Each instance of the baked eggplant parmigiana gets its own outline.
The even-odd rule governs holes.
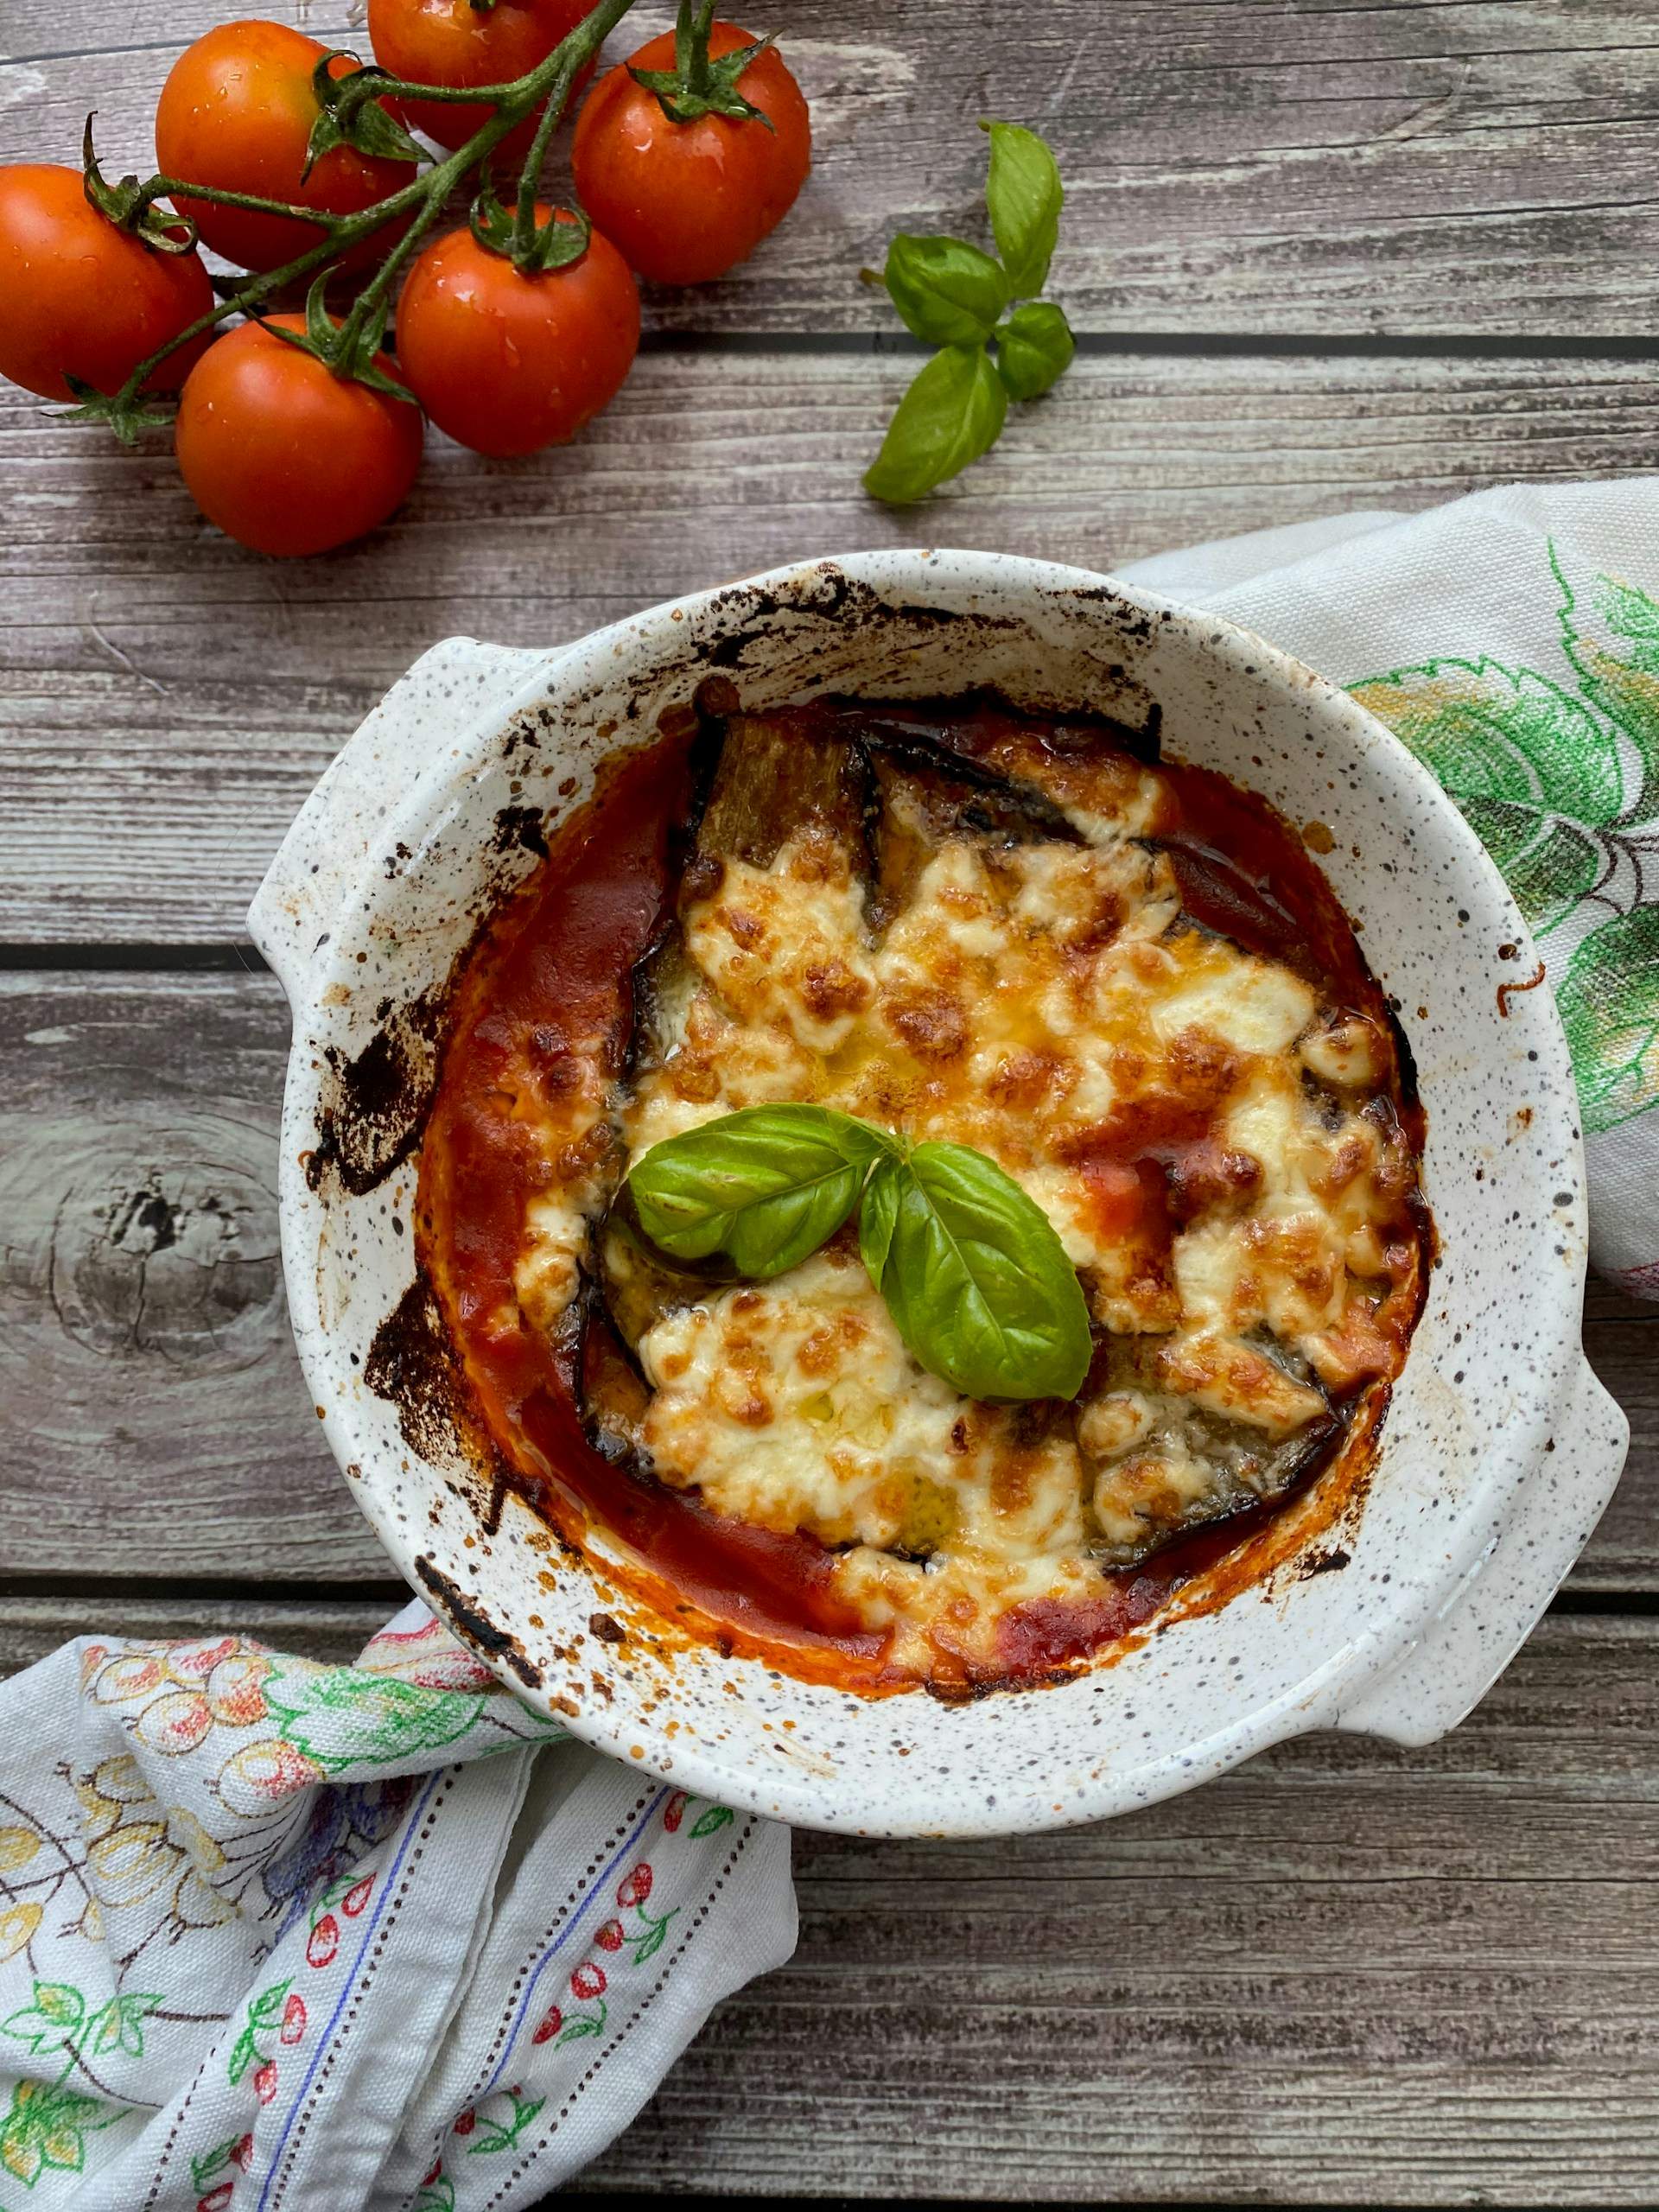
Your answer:
[[[1433,1233],[1418,1185],[1422,1128],[1397,1029],[1334,894],[1288,824],[1220,775],[1157,758],[1156,730],[1023,716],[986,697],[944,705],[836,701],[748,714],[722,682],[655,743],[615,759],[462,970],[421,1168],[422,1248],[498,1467],[564,1535],[636,1563],[640,1591],[690,1633],[861,1688],[923,1682],[946,1695],[1048,1679],[1112,1643],[1224,1560],[1378,1421],[1421,1306]],[[971,1147],[1040,1209],[1083,1292],[1085,1376],[1072,1397],[981,1402],[918,1360],[849,1221],[798,1262],[759,1280],[721,1255],[675,1259],[646,1233],[629,1176],[657,1147],[746,1109],[785,1103],[836,1109],[904,1147]]]

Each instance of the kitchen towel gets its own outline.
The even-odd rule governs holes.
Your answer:
[[[797,1933],[787,1832],[593,1753],[524,1707],[417,1605],[411,1605],[348,1666],[294,1658],[233,1635],[204,1642],[79,1641],[0,1686],[0,2209],[15,2212],[507,2212],[538,2202],[626,2126],[721,1997],[791,1955]]]
[[[1433,772],[1484,843],[1529,924],[1564,1025],[1577,1074],[1587,1158],[1592,1260],[1628,1293],[1659,1298],[1659,476],[1607,483],[1494,489],[1411,518],[1387,512],[1354,514],[1203,545],[1126,568],[1127,580],[1230,617],[1351,690]]]

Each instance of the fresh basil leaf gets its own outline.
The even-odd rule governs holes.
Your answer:
[[[898,505],[919,499],[985,453],[995,443],[1006,419],[1007,399],[1005,388],[982,346],[944,347],[923,366],[899,404],[877,459],[864,476],[864,488],[874,498]]]
[[[1075,353],[1075,342],[1063,310],[1051,303],[1034,301],[1016,308],[997,334],[997,368],[1011,398],[1020,401],[1033,400],[1048,391],[1070,365]]]
[[[1012,297],[1030,299],[1043,289],[1057,241],[1064,192],[1057,164],[1048,145],[1033,132],[1013,124],[982,122],[991,141],[987,199],[992,226]]]
[[[914,335],[933,345],[978,345],[989,337],[1010,298],[1008,285],[999,264],[980,249],[948,236],[899,234],[889,246],[884,273],[886,286],[903,321]]]
[[[849,1116],[818,1105],[785,1103],[741,1109],[651,1147],[633,1166],[626,1180],[641,1228],[659,1249],[681,1261],[697,1261],[723,1251],[743,1276],[765,1281],[799,1264],[835,1233],[855,1206],[869,1166],[888,1147],[883,1134]]]
[[[1083,1383],[1092,1354],[1088,1315],[1079,1280],[1045,1213],[1000,1166],[976,1149],[950,1143],[925,1142],[903,1160],[891,1155],[879,1161],[867,1189],[860,1220],[861,1251],[906,1345],[919,1363],[968,1396],[988,1401],[1073,1396]]]

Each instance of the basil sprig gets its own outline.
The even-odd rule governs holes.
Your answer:
[[[1084,1381],[1091,1351],[1087,1308],[1077,1275],[1042,1209],[991,1159],[968,1146],[931,1141],[917,1145],[830,1108],[788,1103],[742,1109],[652,1147],[632,1167],[627,1185],[641,1229],[671,1257],[697,1262],[723,1252],[741,1276],[765,1281],[803,1262],[859,1209],[860,1252],[908,1349],[921,1365],[973,1399],[1005,1401],[1073,1396]]]
[[[884,1147],[881,1134],[849,1116],[817,1105],[787,1103],[741,1109],[652,1147],[633,1166],[627,1179],[639,1224],[652,1242],[673,1258],[695,1262],[723,1252],[741,1275],[765,1281],[803,1262],[838,1230],[856,1205],[869,1167]]]
[[[1052,1224],[1029,1196],[991,1160],[974,1148],[953,1143],[925,1142],[902,1159],[892,1155],[879,1162],[867,1186],[860,1217],[860,1250],[905,1342],[918,1362],[965,1395],[977,1398],[1070,1398],[1082,1387],[1091,1350],[1087,1310],[1080,1283]]]
[[[1065,194],[1053,155],[1040,137],[1016,124],[985,121],[991,144],[986,200],[1000,259],[951,236],[898,234],[892,242],[880,279],[910,332],[942,350],[919,371],[891,420],[880,454],[863,479],[870,495],[895,505],[919,499],[990,448],[1003,429],[1008,400],[1028,401],[1046,393],[1071,365],[1076,344],[1061,308],[1035,297],[1046,283]]]

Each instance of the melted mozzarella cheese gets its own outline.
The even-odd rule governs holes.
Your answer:
[[[660,1477],[747,1523],[838,1547],[833,1583],[872,1628],[893,1630],[896,1662],[928,1672],[930,1652],[986,1661],[1010,1606],[1098,1599],[1104,1574],[1191,1524],[1282,1488],[1301,1439],[1328,1433],[1330,1413],[1314,1377],[1340,1386],[1397,1364],[1397,1343],[1376,1320],[1392,1255],[1386,1237],[1415,1165],[1392,1125],[1359,1110],[1392,1063],[1385,1039],[1360,1016],[1335,1019],[1301,976],[1186,924],[1169,857],[1134,841],[1156,820],[1159,778],[1131,763],[1054,794],[1089,842],[995,845],[961,834],[933,842],[898,913],[877,933],[849,853],[820,827],[791,836],[766,868],[728,860],[713,890],[681,916],[688,975],[658,1025],[658,1063],[639,1078],[617,1115],[630,1157],[719,1114],[774,1100],[823,1101],[890,1127],[980,1147],[1023,1185],[1054,1224],[1119,1357],[1110,1385],[1057,1418],[968,1402],[912,1360],[855,1255],[834,1245],[772,1283],[726,1288],[657,1316],[637,1347],[651,1393],[638,1440]],[[556,1192],[532,1212],[519,1283],[541,1313],[574,1292],[586,1199]]]

